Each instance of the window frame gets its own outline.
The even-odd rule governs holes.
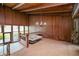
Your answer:
[[[25,36],[26,33],[26,29],[25,28],[26,26],[29,27],[26,25],[11,25],[9,24],[11,27],[11,32],[5,32],[4,29],[5,25],[9,25],[7,24],[3,25],[1,25],[1,33],[3,34],[3,43],[0,43],[0,44],[4,44],[9,42],[5,42],[5,37],[4,36],[6,33],[10,33],[10,42],[19,42],[20,38],[20,32],[21,34],[20,27],[21,26],[23,26],[23,33]],[[14,30],[13,32],[13,26],[18,26],[18,41],[13,41],[13,34]],[[28,33],[28,30],[27,31]]]
[[[13,32],[13,26],[18,26],[18,32],[17,30],[18,34],[18,41],[12,41],[14,42],[18,42],[19,40],[19,35],[20,37],[19,32],[19,26],[17,25],[12,25],[12,40],[13,38],[13,34],[14,30]]]

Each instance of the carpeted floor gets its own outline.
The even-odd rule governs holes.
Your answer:
[[[30,47],[28,48],[24,48],[21,50],[11,55],[16,56],[77,56],[75,55],[79,56],[79,46],[71,44],[67,42],[62,41],[58,41],[51,39],[43,38],[42,40],[34,44],[30,44]]]

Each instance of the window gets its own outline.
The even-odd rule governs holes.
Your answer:
[[[13,41],[18,41],[19,37],[18,28],[18,26],[13,26]]]
[[[5,33],[4,36],[5,42],[10,42],[10,33]]]
[[[2,31],[1,25],[0,24],[0,34]]]
[[[25,33],[28,33],[28,26],[25,26]]]
[[[10,37],[11,31],[11,25],[4,25],[4,41],[6,42],[10,42],[11,41]]]
[[[11,32],[11,25],[4,25],[4,32]]]
[[[24,26],[20,26],[20,33],[23,34],[24,34]]]
[[[3,43],[3,33],[0,33],[0,43]]]

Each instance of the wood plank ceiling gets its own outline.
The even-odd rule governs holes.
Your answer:
[[[73,4],[69,3],[4,3],[4,5],[9,7],[15,10],[17,10],[21,12],[24,12],[28,14],[35,14],[48,13],[52,13],[65,12],[72,12]]]

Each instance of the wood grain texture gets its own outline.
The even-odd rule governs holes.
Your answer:
[[[48,24],[46,26],[42,26],[42,30],[41,31],[44,37],[52,38],[57,40],[61,40],[70,41],[71,34],[72,30],[72,26],[73,22],[71,18],[71,15],[65,15],[61,14],[63,15],[57,14],[53,15],[30,15],[30,26],[33,25],[31,26],[35,26],[35,22],[38,21],[38,22],[43,21],[41,22],[45,22]]]
[[[26,14],[18,12],[19,11],[15,11],[9,8],[4,6],[5,7],[0,7],[0,24],[5,24],[18,25],[28,25],[27,20],[28,20],[28,16]]]
[[[34,23],[38,22],[42,22],[40,21],[45,22],[48,24],[45,26],[41,26],[41,33],[42,33],[44,37],[53,38],[57,40],[61,40],[70,41],[71,34],[72,30],[73,20],[71,18],[71,14],[65,13],[57,13],[55,14],[43,14],[33,15],[29,15],[30,26],[35,26],[35,30],[39,29],[40,26],[38,24],[38,28],[36,28],[36,24]],[[11,10],[10,8],[6,7],[1,7],[0,5],[0,24],[5,24],[20,25],[28,25],[28,15],[27,15],[23,13],[21,13],[17,11]]]
[[[72,12],[72,9],[74,4],[72,3],[24,3],[23,5],[19,7],[14,9],[14,10],[18,10],[20,12],[26,12],[28,14],[40,14],[44,13],[44,14],[48,13],[52,13],[65,12]],[[20,3],[4,3],[4,7],[5,6],[12,8],[18,5]]]
[[[4,24],[4,11],[2,6],[0,6],[0,24]]]

